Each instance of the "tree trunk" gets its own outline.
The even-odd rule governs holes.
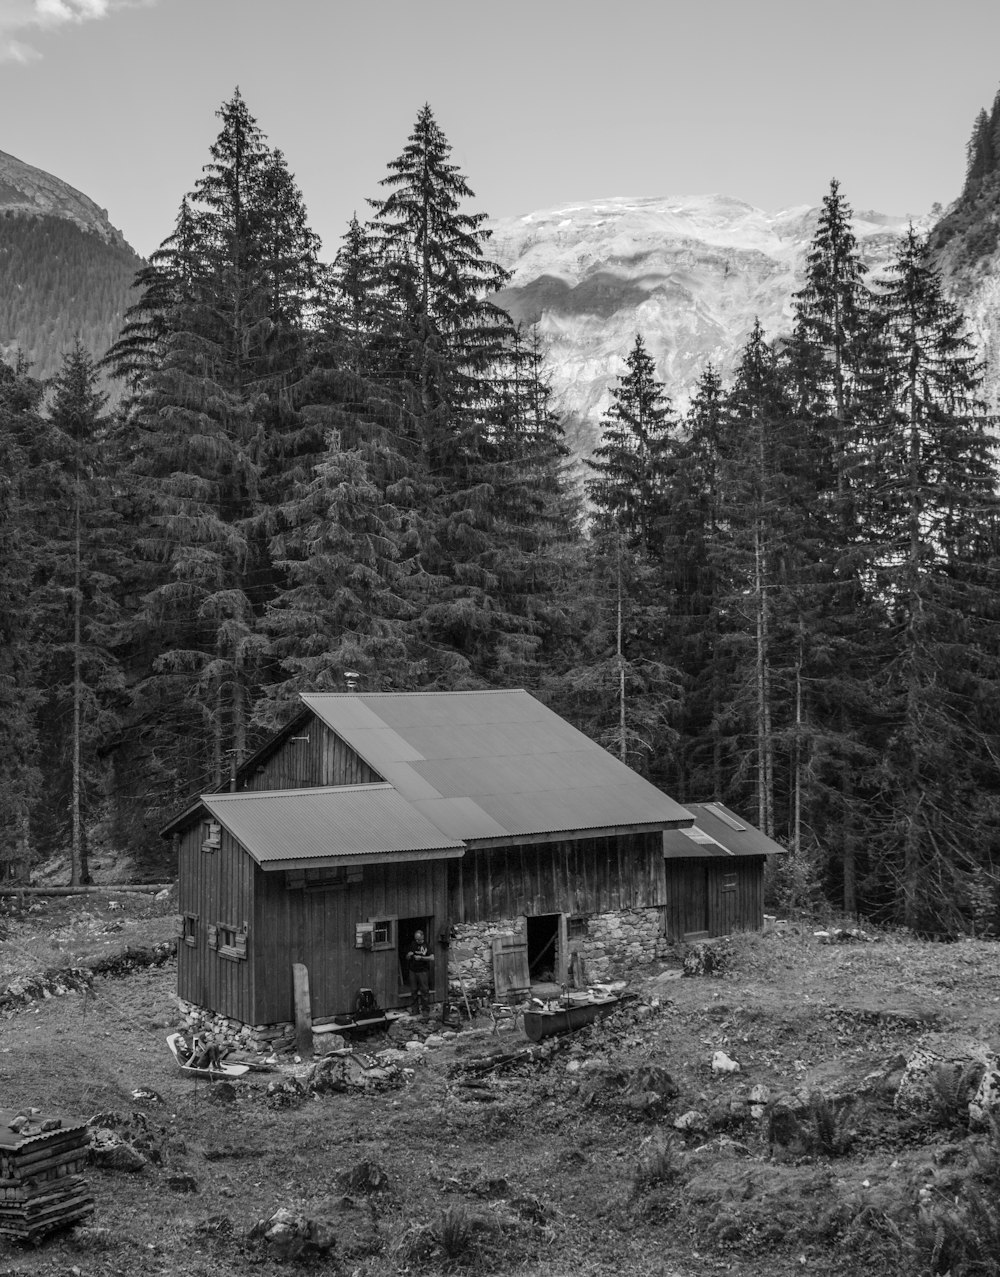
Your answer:
[[[74,507],[73,671],[73,692],[71,832],[71,885],[78,886],[89,881],[86,852],[82,835],[81,786],[82,681],[82,593],[81,586],[82,562],[81,508],[79,448],[78,442]]]

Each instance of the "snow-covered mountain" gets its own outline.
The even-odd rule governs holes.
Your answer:
[[[655,360],[658,372],[679,407],[684,406],[694,383],[709,359],[728,375],[757,316],[770,336],[790,328],[792,293],[801,286],[804,257],[815,231],[819,209],[805,205],[770,213],[724,195],[611,200],[560,207],[491,222],[490,255],[513,273],[511,283],[498,300],[518,320],[538,323],[549,352],[548,367],[557,406],[566,419],[568,439],[576,452],[588,455],[596,442],[600,417],[608,402],[608,388],[623,369],[625,358],[639,331]],[[893,243],[911,221],[924,230],[929,220],[860,212],[854,224],[862,257],[875,274],[891,260]]]

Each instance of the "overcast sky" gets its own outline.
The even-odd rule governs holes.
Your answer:
[[[1000,4],[995,0],[955,0],[933,6],[906,0],[596,0],[407,0],[0,0],[0,148],[69,182],[96,200],[139,252],[147,255],[170,231],[181,196],[196,182],[217,128],[214,111],[238,87],[271,143],[284,151],[330,257],[355,208],[362,217],[388,162],[402,150],[419,107],[428,100],[476,194],[475,208],[497,217],[598,197],[723,193],[770,210],[820,201],[833,175],[855,208],[916,215],[956,197],[964,174],[964,149],[980,106],[989,106],[1000,83]]]

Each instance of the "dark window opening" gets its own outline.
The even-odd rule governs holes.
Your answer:
[[[589,917],[586,915],[570,915],[567,921],[567,938],[571,940],[586,938],[589,934]]]
[[[248,926],[245,922],[242,927],[227,923],[217,923],[214,928],[215,937],[215,947],[220,957],[232,960],[242,960],[247,958],[247,940]]]

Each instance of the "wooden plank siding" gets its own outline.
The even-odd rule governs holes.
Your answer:
[[[193,946],[178,940],[178,995],[194,1004],[252,1023],[253,995],[253,969],[250,958],[229,958],[209,947],[209,928],[223,924],[238,929],[253,918],[254,863],[225,829],[221,829],[219,848],[212,851],[202,851],[204,836],[202,822],[196,822],[183,834],[179,849],[179,909],[182,914],[196,915]]]
[[[446,921],[446,864],[443,860],[363,866],[362,881],[326,890],[287,889],[284,872],[255,870],[255,912],[250,938],[252,960],[258,973],[253,1018],[254,1023],[274,1023],[292,1018],[292,963],[300,962],[308,968],[313,1018],[350,1012],[358,989],[371,988],[382,1008],[399,1007],[402,985],[397,948],[371,951],[355,947],[356,923],[377,919],[431,918],[428,943],[434,945],[434,999],[441,1000],[447,992],[447,950],[438,940]]]
[[[664,904],[665,881],[661,834],[657,832],[609,837],[472,849],[460,860],[448,861],[450,918],[458,922],[475,922],[507,917],[556,913],[599,913],[622,909],[652,907]]]
[[[706,934],[711,937],[728,934],[735,930],[759,930],[763,925],[763,875],[764,857],[744,856],[725,860],[687,859],[669,859],[665,861],[666,888],[663,915],[663,934],[672,941],[679,942],[689,935]]]
[[[346,742],[314,716],[305,726],[280,744],[276,751],[242,780],[241,790],[258,791],[361,784],[381,781],[382,777],[373,771]]]

